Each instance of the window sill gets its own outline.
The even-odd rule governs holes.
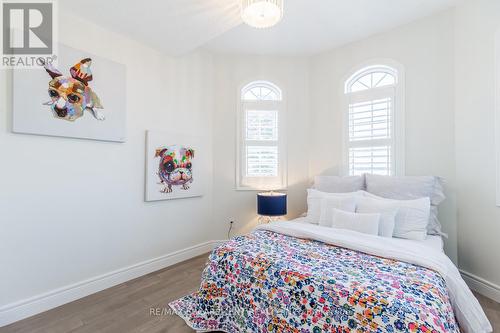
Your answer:
[[[243,186],[236,186],[235,191],[243,191],[264,192],[268,192],[272,190],[268,188],[259,188]],[[287,191],[288,189],[286,185],[285,187],[279,188],[278,189],[274,188],[273,187],[272,191]]]

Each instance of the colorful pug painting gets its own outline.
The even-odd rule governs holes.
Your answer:
[[[92,62],[91,58],[85,58],[70,68],[70,72],[71,76],[65,76],[58,70],[50,64],[45,64],[44,68],[52,78],[49,82],[49,86],[48,93],[51,99],[50,101],[43,104],[50,106],[55,118],[62,119],[69,121],[74,121],[83,116],[85,110],[90,111],[97,120],[105,120],[104,115],[97,109],[103,109],[100,99],[94,91],[90,88],[89,83],[93,78],[90,67]]]
[[[163,186],[160,192],[165,193],[169,193],[173,192],[172,186],[180,186],[184,190],[189,190],[189,184],[193,183],[192,163],[191,161],[194,157],[194,150],[183,146],[173,145],[172,146],[157,148],[155,154],[155,158],[159,158],[158,175],[160,182]]]

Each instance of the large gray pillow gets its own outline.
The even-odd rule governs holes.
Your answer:
[[[438,213],[438,205],[446,198],[443,192],[442,178],[434,176],[386,176],[366,174],[365,179],[367,192],[386,198],[402,200],[408,200],[426,197],[430,198],[431,206],[431,213],[429,219],[429,223],[427,227],[427,233],[433,235],[444,235],[441,229],[441,225],[437,217]]]
[[[313,188],[319,191],[331,193],[343,193],[354,192],[365,189],[365,179],[364,175],[360,176],[349,176],[345,177],[335,176],[315,176],[314,180],[314,184]]]

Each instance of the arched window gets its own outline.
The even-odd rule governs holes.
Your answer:
[[[270,82],[264,81],[255,81],[246,85],[242,90],[242,99],[246,101],[282,101],[282,95],[281,90],[277,86]]]
[[[395,86],[397,83],[397,71],[389,66],[379,65],[365,67],[356,72],[346,81],[345,86],[345,93],[352,93],[366,90],[376,88],[391,86]]]
[[[400,175],[404,173],[404,130],[403,75],[401,68],[380,64],[374,64],[355,71],[344,83],[345,104],[344,153],[344,169],[350,175],[359,175],[365,173],[387,175]]]
[[[237,189],[281,189],[286,187],[285,164],[283,98],[281,89],[276,85],[267,81],[254,81],[244,86],[240,92],[240,108],[238,114],[238,152],[237,175]]]

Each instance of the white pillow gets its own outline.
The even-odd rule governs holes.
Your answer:
[[[334,196],[330,195],[326,197],[321,200],[321,211],[319,221],[319,225],[331,227],[332,219],[332,215],[333,209],[339,209],[348,212],[355,212],[356,208],[356,203],[355,194],[351,196],[340,195],[342,196]]]
[[[362,176],[350,176],[346,177],[334,176],[316,176],[314,179],[314,189],[325,192],[334,193],[342,193],[353,192],[365,189],[365,179],[364,175]]]
[[[306,218],[308,222],[314,224],[318,224],[321,216],[321,207],[322,199],[331,197],[335,198],[342,197],[347,198],[362,195],[359,193],[354,192],[346,193],[329,193],[323,192],[313,189],[308,189],[307,201],[308,209],[307,213]]]
[[[429,221],[430,209],[430,198],[423,198],[412,200],[398,200],[381,198],[370,194],[365,194],[369,196],[362,197],[358,197],[356,202],[357,208],[362,207],[361,210],[365,211],[367,206],[372,211],[377,210],[378,213],[386,212],[390,210],[397,210],[395,220],[395,224],[393,236],[401,238],[419,240],[423,240],[426,238],[427,230],[427,225]]]
[[[366,189],[368,192],[385,198],[403,200],[415,199],[425,197],[429,197],[432,205],[431,212],[427,229],[428,234],[444,235],[441,230],[441,225],[438,219],[438,210],[437,206],[446,198],[443,192],[443,179],[435,176],[406,176],[402,177],[394,176],[387,176],[366,174]]]
[[[442,227],[440,222],[438,219],[438,206],[436,205],[432,205],[431,203],[431,209],[430,214],[429,223],[427,227],[427,233],[430,235],[438,235],[448,237],[448,235],[442,231]]]
[[[369,198],[356,198],[356,213],[380,213],[381,215],[379,226],[379,230],[378,235],[384,237],[392,238],[394,233],[397,211],[398,213],[399,208],[387,207],[380,205],[380,201],[372,200]]]
[[[333,208],[332,209],[332,228],[352,230],[362,233],[374,235],[378,235],[379,225],[381,214],[365,214],[348,212]]]

